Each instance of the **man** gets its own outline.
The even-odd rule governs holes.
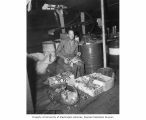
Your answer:
[[[75,57],[76,56],[80,56],[80,52],[78,52],[78,43],[74,38],[74,32],[71,30],[69,30],[66,38],[61,41],[57,49],[57,52],[56,53],[58,57],[59,57],[58,62],[62,67],[62,71],[61,72],[69,71],[76,72],[77,68],[76,70],[77,66],[70,67],[72,66],[69,65],[69,61]]]
[[[57,49],[57,56],[58,56],[65,60],[65,62],[68,58],[72,59],[71,58],[75,57],[78,51],[78,44],[74,39],[74,32],[71,30],[69,30],[69,31],[66,38],[62,40]]]

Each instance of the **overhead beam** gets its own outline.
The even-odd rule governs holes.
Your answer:
[[[63,9],[61,9],[57,11],[59,15],[60,22],[61,28],[62,33],[65,33],[65,26],[64,22]]]

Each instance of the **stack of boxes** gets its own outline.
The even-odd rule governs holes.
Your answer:
[[[114,84],[114,78],[106,76],[100,73],[94,73],[84,76],[80,77],[76,79],[75,79],[73,74],[69,72],[65,72],[65,73],[60,74],[53,77],[49,77],[45,83],[45,84],[49,84],[52,87],[59,84],[66,84],[71,85],[83,92],[91,96],[92,97],[94,97],[103,92],[108,90],[112,88]]]

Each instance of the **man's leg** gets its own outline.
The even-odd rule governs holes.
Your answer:
[[[71,69],[70,65],[65,64],[63,59],[62,58],[58,58],[57,61],[58,66],[57,64],[57,70],[58,74],[64,72],[68,71],[72,71],[72,67]]]
[[[74,64],[73,69],[73,73],[74,71],[75,78],[77,78],[84,75],[84,64],[81,62],[76,63],[78,64]]]

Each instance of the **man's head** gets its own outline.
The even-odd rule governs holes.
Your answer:
[[[72,40],[74,37],[74,31],[73,30],[69,30],[68,33],[69,38]]]

